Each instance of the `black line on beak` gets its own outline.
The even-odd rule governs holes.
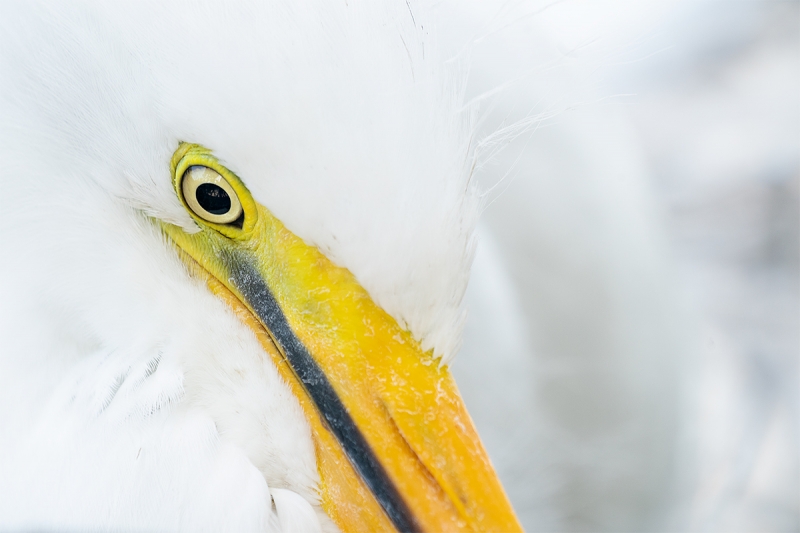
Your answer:
[[[394,484],[381,464],[323,372],[309,352],[290,327],[281,309],[265,282],[245,255],[226,252],[220,256],[231,276],[231,281],[255,312],[272,337],[322,415],[328,426],[342,446],[347,456],[398,531],[412,533],[421,532],[419,525]]]

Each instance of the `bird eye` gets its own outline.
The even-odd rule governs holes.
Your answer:
[[[185,201],[195,214],[206,221],[221,224],[227,224],[235,221],[242,215],[242,206],[234,190],[224,177],[209,167],[195,165],[188,168],[182,178],[182,189]]]

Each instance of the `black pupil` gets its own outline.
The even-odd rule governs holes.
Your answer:
[[[231,201],[229,195],[220,186],[210,183],[203,183],[196,188],[196,199],[200,206],[208,212],[215,215],[222,215],[230,211],[231,205]]]

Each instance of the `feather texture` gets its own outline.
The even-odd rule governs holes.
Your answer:
[[[186,270],[150,219],[159,218],[194,232],[196,228],[171,189],[168,161],[181,140],[204,144],[244,180],[256,198],[301,237],[353,272],[380,305],[446,362],[457,350],[463,318],[461,303],[471,259],[477,199],[468,177],[472,163],[470,114],[459,111],[460,75],[443,67],[421,12],[404,2],[83,2],[11,2],[4,5],[0,28],[0,181],[6,204],[0,215],[0,336],[4,341],[0,356],[0,528],[89,528],[226,530],[336,529],[319,508],[314,448],[301,409],[249,331]]]

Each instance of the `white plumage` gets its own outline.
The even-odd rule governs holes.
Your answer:
[[[463,313],[461,303],[470,261],[477,203],[469,177],[473,159],[469,113],[460,111],[460,74],[442,66],[422,12],[404,3],[161,2],[6,3],[0,26],[0,179],[5,204],[0,217],[0,338],[4,339],[0,360],[0,528],[251,530],[333,529],[317,502],[315,458],[307,424],[295,400],[247,328],[199,282],[191,278],[152,220],[160,219],[197,231],[170,188],[169,159],[180,141],[203,143],[247,182],[255,197],[298,235],[353,272],[377,302],[447,361],[457,349]]]
[[[191,277],[153,220],[165,220],[191,232],[199,229],[170,188],[169,160],[181,140],[208,146],[290,230],[354,273],[376,302],[447,363],[459,349],[476,219],[483,200],[475,181],[486,179],[512,191],[499,199],[503,213],[489,218],[476,268],[460,383],[525,525],[544,530],[581,527],[612,530],[670,527],[679,461],[682,325],[671,322],[677,306],[644,176],[648,172],[624,123],[600,107],[574,116],[563,111],[598,98],[579,67],[536,16],[548,2],[523,2],[511,5],[385,2],[184,2],[7,3],[0,19],[0,250],[0,528],[312,531],[337,529],[319,506],[319,477],[310,430],[299,404],[247,327],[200,282]],[[507,273],[534,272],[523,287],[512,287]],[[531,137],[519,134],[534,126],[550,128]]]

